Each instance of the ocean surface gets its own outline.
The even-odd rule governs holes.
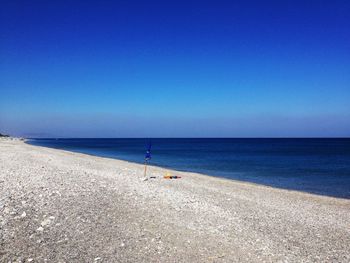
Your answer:
[[[150,164],[176,170],[196,172],[209,175],[250,182],[281,188],[337,197],[350,198],[350,139],[152,139],[152,157]],[[94,155],[125,160],[138,163],[143,163],[149,139],[32,139],[27,142],[36,145],[61,149]]]

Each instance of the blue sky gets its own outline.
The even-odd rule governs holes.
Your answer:
[[[324,137],[350,136],[350,1],[338,1],[29,1],[1,1],[0,16],[0,131],[22,136],[39,137]]]

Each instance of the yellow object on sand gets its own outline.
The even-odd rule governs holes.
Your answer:
[[[165,173],[167,174],[163,177],[166,179],[170,179],[171,178],[171,174],[168,172]]]

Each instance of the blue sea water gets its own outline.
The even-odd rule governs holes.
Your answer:
[[[178,170],[195,172],[232,179],[251,182],[281,188],[337,197],[350,198],[350,139],[212,139],[194,139],[152,139],[152,155],[151,164]],[[145,154],[149,139],[32,139],[27,143],[43,146],[90,154],[100,156],[120,159],[143,164]]]

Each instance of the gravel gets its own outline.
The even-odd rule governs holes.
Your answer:
[[[143,166],[133,163],[29,145],[19,140],[0,139],[0,262],[350,262],[350,200],[308,194],[189,173],[170,171],[171,175],[180,175],[182,179],[168,180],[161,178],[168,171],[152,166],[147,172],[156,178],[143,179]]]

